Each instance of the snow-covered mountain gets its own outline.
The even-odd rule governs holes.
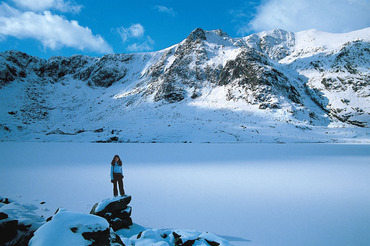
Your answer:
[[[16,51],[0,52],[0,140],[5,141],[89,141],[152,142],[314,142],[350,141],[369,142],[370,106],[370,28],[343,34],[324,33],[314,30],[293,33],[278,29],[251,35],[243,38],[232,38],[221,30],[207,31],[198,28],[179,44],[157,52],[133,54],[113,54],[97,58],[84,56],[56,57],[45,60]]]

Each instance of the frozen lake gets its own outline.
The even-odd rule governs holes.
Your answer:
[[[227,239],[234,245],[267,246],[366,246],[370,245],[370,145],[318,144],[100,144],[66,143],[0,143],[0,195],[12,198],[21,202],[36,202],[44,201],[51,214],[60,206],[70,210],[88,213],[95,203],[113,195],[109,176],[111,160],[115,154],[119,154],[124,162],[125,186],[126,193],[132,195],[133,219],[134,223],[153,228],[166,228],[189,229],[214,233]]]

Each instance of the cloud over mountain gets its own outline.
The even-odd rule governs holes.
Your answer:
[[[153,49],[154,42],[151,38],[150,36],[145,36],[145,30],[143,26],[139,23],[135,23],[137,24],[134,24],[129,27],[123,27],[123,26],[116,29],[116,30],[119,34],[124,44],[131,43],[125,48],[130,52],[136,52],[149,51]]]
[[[368,1],[348,0],[329,0],[325,1],[317,0],[268,0],[258,7],[256,15],[248,24],[238,30],[241,33],[246,33],[251,30],[256,31],[260,31],[269,30],[275,28],[279,28],[292,31],[298,31],[310,29],[316,29],[331,32],[346,32],[352,30],[364,28],[370,26],[370,21],[368,14],[370,11],[370,4]]]

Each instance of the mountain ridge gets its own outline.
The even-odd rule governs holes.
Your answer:
[[[339,136],[342,131],[354,136],[361,135],[360,139],[368,139],[370,82],[370,28],[343,34],[332,34],[311,30],[295,33],[277,29],[240,38],[232,38],[221,30],[206,31],[198,27],[181,42],[161,51],[135,54],[112,54],[98,58],[79,55],[68,57],[53,57],[47,60],[34,57],[18,51],[0,52],[0,97],[2,102],[0,124],[0,137],[2,141],[41,139],[45,141],[104,141],[109,140],[127,142],[135,141],[152,142],[188,142],[192,141],[209,142],[231,141],[242,142],[295,142],[294,138],[285,137],[298,129],[308,135],[296,141],[316,141],[321,142],[342,141],[343,137],[330,137],[324,132],[333,131]],[[258,122],[262,122],[266,137],[254,136]],[[313,138],[306,133],[307,129],[317,129],[319,137]],[[195,112],[205,109],[205,113],[191,117]],[[147,129],[151,121],[156,123],[154,129]],[[142,118],[141,112],[148,112],[149,117]],[[276,132],[270,132],[273,127],[281,129]],[[227,110],[226,115],[222,116],[222,110]]]

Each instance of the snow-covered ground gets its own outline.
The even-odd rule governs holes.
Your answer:
[[[12,198],[22,203],[36,204],[39,208],[36,212],[45,216],[52,215],[59,206],[71,211],[88,213],[95,203],[112,196],[112,189],[109,176],[111,160],[115,154],[119,154],[124,162],[125,191],[132,196],[132,218],[134,223],[147,227],[161,229],[171,228],[213,233],[230,241],[233,245],[268,246],[324,246],[333,245],[340,246],[349,245],[364,246],[370,244],[370,194],[370,145],[320,144],[102,144],[80,143],[4,143],[0,144],[0,196]]]

